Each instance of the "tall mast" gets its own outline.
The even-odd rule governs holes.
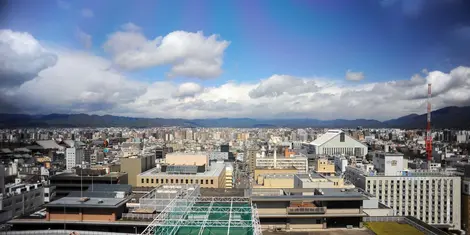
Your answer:
[[[428,86],[427,106],[427,119],[426,138],[426,143],[425,141],[426,146],[427,160],[428,165],[428,169],[430,169],[430,167],[432,159],[432,143],[431,124],[431,95],[432,97],[431,88],[431,83],[429,83]]]

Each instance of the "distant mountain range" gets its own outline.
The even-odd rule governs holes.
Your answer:
[[[409,129],[414,128],[424,129],[426,126],[426,114],[419,115],[413,114],[394,119],[381,122],[376,120],[368,119],[345,120],[343,119],[329,120],[307,119],[270,119],[232,118],[204,119],[175,119],[153,118],[136,118],[106,115],[102,116],[82,114],[60,114],[38,115],[12,114],[0,114],[0,128],[41,127],[133,127],[137,128],[150,127],[173,126],[196,127],[223,127],[246,128],[268,128],[281,127],[302,128],[306,127],[331,128],[353,128],[359,126],[367,128],[379,128],[383,127],[396,128],[405,128]],[[470,129],[470,106],[465,107],[449,107],[437,110],[432,112],[432,118],[433,128],[451,128]]]

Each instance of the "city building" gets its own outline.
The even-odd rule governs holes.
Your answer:
[[[450,175],[444,172],[422,171],[405,171],[403,164],[403,155],[386,153],[378,153],[374,162],[374,167],[380,170],[380,173],[373,170],[368,171],[362,168],[355,166],[347,166],[345,174],[345,179],[351,182],[356,186],[377,197],[381,203],[388,206],[394,210],[394,214],[398,216],[413,216],[425,222],[433,225],[446,226],[452,229],[460,229],[461,225],[461,212],[460,208],[461,196],[461,179],[457,176]]]
[[[335,171],[336,172],[334,163],[325,158],[317,158],[314,164],[314,170],[317,174],[331,176],[335,175]]]
[[[2,190],[0,197],[0,211],[11,211],[8,214],[8,219],[12,219],[14,217],[24,215],[28,215],[33,212],[39,209],[44,203],[44,190],[43,183],[30,184],[22,183],[15,183],[11,184],[3,185],[0,186]]]
[[[312,153],[318,155],[330,155],[341,154],[353,156],[366,156],[368,152],[368,147],[359,141],[348,135],[340,130],[328,130],[326,133],[320,136],[309,144],[309,147]]]
[[[233,165],[228,163],[227,165],[226,163],[225,174],[226,179],[225,184],[225,188],[233,188],[234,180],[234,169]]]
[[[156,161],[156,156],[152,154],[145,154],[143,155],[135,155],[128,157],[121,157],[120,160],[120,172],[124,172],[127,173],[128,178],[127,183],[133,186],[137,186],[137,175],[143,172],[153,168],[156,166],[155,159]]]
[[[247,191],[251,197],[252,203],[256,204],[261,225],[266,229],[272,227],[277,229],[293,231],[297,230],[314,229],[341,228],[353,227],[358,228],[362,227],[363,218],[368,216],[363,210],[364,201],[371,200],[368,196],[362,192],[355,190],[325,189],[276,189],[254,188]],[[383,214],[386,215],[389,211],[384,209]]]
[[[79,222],[86,221],[91,221],[95,222],[99,221],[112,222],[121,218],[123,213],[126,211],[126,204],[129,198],[112,198],[102,196],[93,198],[89,197],[84,197],[68,196],[54,201],[45,205],[46,209],[46,221],[67,221],[65,222],[75,221]]]
[[[66,170],[70,170],[74,168],[78,165],[81,165],[84,160],[84,158],[85,152],[83,148],[76,146],[78,147],[74,147],[66,148],[65,152],[66,164]]]
[[[162,165],[161,167],[157,167],[137,175],[137,187],[155,187],[160,185],[173,184],[197,184],[204,188],[225,188],[226,182],[226,178],[225,173],[226,165],[222,163],[211,162],[208,166],[204,165],[203,166],[191,165]]]
[[[337,173],[343,174],[346,170],[346,166],[348,166],[348,161],[345,157],[340,155],[336,155],[334,158],[335,169]]]
[[[63,173],[50,176],[50,185],[57,187],[55,189],[57,197],[62,197],[67,196],[71,192],[78,192],[87,190],[91,187],[99,187],[99,185],[108,184],[127,184],[127,173],[113,172],[107,173],[103,170],[91,170],[87,173],[82,175],[71,173]],[[84,170],[84,172],[88,170]]]
[[[222,162],[210,162],[208,154],[203,154],[199,153],[195,154],[185,153],[174,153],[170,154],[166,154],[165,163],[154,168],[137,175],[137,186],[142,187],[153,187],[166,184],[198,184],[206,188],[225,188],[226,182],[226,165]]]
[[[265,168],[278,169],[290,169],[294,168],[298,170],[298,172],[304,173],[308,171],[308,160],[306,156],[302,154],[296,155],[291,155],[287,157],[282,156],[280,157],[277,156],[277,151],[275,147],[274,149],[274,153],[272,157],[265,156],[265,157],[256,158],[256,169],[261,168],[261,169]]]

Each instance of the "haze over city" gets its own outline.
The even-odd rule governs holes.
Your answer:
[[[433,83],[433,109],[470,105],[470,46],[470,27],[469,2],[456,0],[404,1],[396,0],[372,1],[281,1],[277,3],[242,1],[231,2],[209,1],[141,1],[137,3],[124,1],[7,1],[2,10],[0,41],[1,62],[0,67],[0,99],[3,113],[20,113],[35,114],[68,113],[106,114],[136,117],[189,118],[215,118],[219,117],[348,119],[365,118],[384,120],[415,113],[421,114],[426,112],[427,83]]]

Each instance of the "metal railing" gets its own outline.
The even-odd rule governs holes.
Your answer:
[[[132,221],[137,220],[141,221],[142,220],[148,221],[152,221],[159,215],[155,214],[146,214],[128,213],[123,213],[122,216],[122,220],[128,220]]]
[[[287,210],[288,214],[322,214],[326,213],[327,208],[325,207],[287,207]]]

